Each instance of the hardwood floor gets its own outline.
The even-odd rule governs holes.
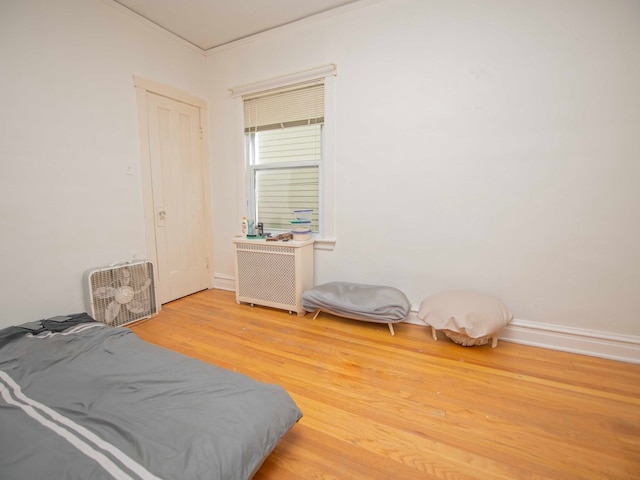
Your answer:
[[[255,480],[322,479],[640,479],[640,366],[503,342],[495,350],[488,346],[462,348],[443,337],[434,342],[427,327],[397,323],[393,338],[385,325],[369,324],[328,315],[297,317],[280,310],[236,304],[234,292],[209,290],[166,304],[158,316],[131,328],[145,340],[267,382],[283,385],[305,414],[282,440],[257,474]]]

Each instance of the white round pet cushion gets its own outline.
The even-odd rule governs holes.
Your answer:
[[[513,320],[513,313],[497,298],[479,293],[462,291],[446,291],[427,297],[421,302],[417,317],[436,330],[441,330],[454,342],[466,346],[486,344],[490,338],[494,338],[495,347],[498,332]]]

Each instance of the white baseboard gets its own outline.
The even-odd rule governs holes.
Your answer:
[[[213,280],[211,288],[219,289],[229,291],[235,291],[235,277],[230,275],[215,274]]]
[[[515,319],[500,332],[499,340],[579,354],[609,359],[631,363],[640,364],[640,337],[603,332]],[[212,288],[230,291],[235,291],[235,276],[216,274],[213,280]],[[404,322],[422,326],[428,326],[417,318],[417,311],[411,311],[409,316]]]
[[[515,319],[500,332],[499,340],[579,354],[592,356],[626,362],[640,364],[640,337],[588,330],[534,322],[523,320]],[[417,318],[416,313],[412,311],[406,322],[417,325],[426,326],[424,322]]]

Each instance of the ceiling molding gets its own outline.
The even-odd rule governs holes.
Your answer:
[[[204,55],[207,51],[163,27],[151,21],[114,0],[101,0],[102,2],[127,16],[152,29],[159,32],[180,44],[187,47],[197,53]]]
[[[211,55],[225,51],[256,41],[264,39],[290,28],[297,28],[322,21],[332,17],[371,6],[378,3],[389,1],[390,0],[356,0],[351,3],[339,6],[323,12],[318,13],[260,32],[217,46],[206,49],[204,49],[175,33],[134,11],[115,0],[100,0],[105,4],[121,13],[154,30],[162,34],[195,52],[205,56]]]
[[[344,14],[348,12],[365,8],[374,4],[388,1],[390,0],[357,0],[357,1],[337,7],[327,11],[315,14],[305,18],[276,27],[221,45],[204,50],[205,57],[207,56],[219,53],[257,41],[262,40],[279,33],[286,29],[305,26],[306,25],[323,21],[331,17]]]

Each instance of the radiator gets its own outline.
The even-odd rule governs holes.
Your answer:
[[[237,303],[248,303],[252,305],[262,305],[287,310],[291,313],[296,312],[300,317],[306,313],[302,308],[301,295],[307,289],[313,287],[314,266],[313,249],[313,241],[268,242],[264,240],[249,240],[236,238],[234,242],[235,248],[236,298]]]

